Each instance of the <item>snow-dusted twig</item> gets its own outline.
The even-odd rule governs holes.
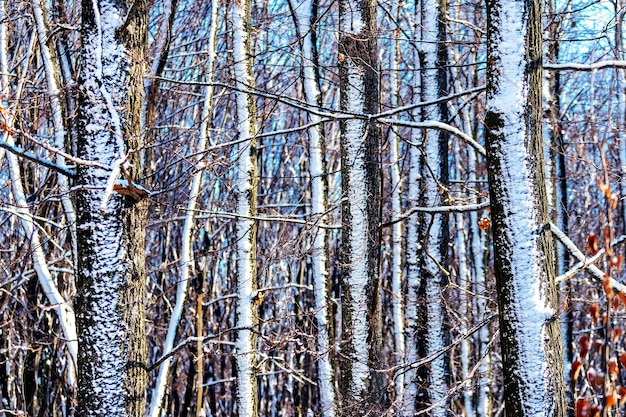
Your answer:
[[[564,70],[588,72],[606,68],[615,69],[615,68],[622,69],[626,69],[626,61],[622,60],[607,60],[590,64],[572,63],[550,64],[544,64],[543,66],[544,70],[557,71],[564,71]]]
[[[583,252],[553,223],[550,223],[550,229],[556,239],[562,243],[572,256],[573,256],[580,262],[564,274],[556,278],[557,284],[570,278],[582,269],[587,269],[595,279],[601,282],[605,279],[606,273],[593,264],[605,254],[605,249],[601,249],[591,258],[587,258]],[[622,284],[609,276],[611,287],[617,292],[626,293],[626,286]],[[622,236],[610,244],[615,245],[626,241],[626,236]]]
[[[429,120],[420,122],[407,121],[398,119],[379,119],[379,122],[393,125],[417,128],[435,129],[445,131],[454,135],[460,138],[466,142],[482,155],[485,156],[486,152],[483,146],[480,144],[470,136],[459,129],[449,124],[433,120]]]
[[[9,143],[4,139],[0,139],[0,148],[7,150],[12,153],[34,162],[45,167],[65,176],[71,177],[75,177],[75,172],[67,168],[61,166],[45,158],[39,156],[32,152],[27,151],[17,146],[13,145]]]
[[[401,214],[387,222],[382,224],[382,227],[386,227],[405,220],[416,213],[427,213],[431,214],[442,213],[459,213],[477,211],[488,208],[490,204],[489,200],[484,202],[475,204],[456,205],[444,206],[422,207],[414,207],[406,212]]]

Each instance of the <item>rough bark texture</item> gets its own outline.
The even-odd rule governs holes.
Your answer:
[[[147,201],[139,201],[114,193],[103,207],[110,171],[101,168],[78,166],[77,183],[81,188],[76,197],[78,220],[77,320],[79,332],[78,416],[143,416],[145,411],[146,368],[147,348],[145,334],[145,261],[144,244]],[[83,67],[80,75],[77,156],[106,166],[113,166],[127,150],[140,148],[142,79],[147,27],[146,5],[144,1],[134,2],[131,10],[117,2],[94,2],[85,0],[82,9],[82,51]],[[133,153],[128,157],[130,165],[124,171],[131,173],[127,181],[138,180],[142,173],[138,158]],[[124,22],[119,16],[128,16]]]
[[[341,130],[343,203],[342,208],[342,236],[343,244],[342,297],[343,339],[341,361],[342,415],[364,415],[368,413],[377,414],[385,404],[384,376],[373,370],[379,368],[382,343],[379,267],[380,233],[380,185],[379,134],[376,126],[360,118],[342,122]],[[340,40],[339,44],[341,109],[359,114],[374,114],[379,108],[378,89],[376,26],[376,1],[340,1]]]
[[[494,257],[503,363],[505,410],[509,416],[565,416],[565,396],[563,378],[562,350],[559,323],[554,313],[558,307],[551,232],[544,225],[549,223],[543,164],[543,145],[541,131],[541,28],[540,1],[522,1],[488,0],[487,4],[488,16],[488,78],[486,126],[486,144],[494,244]],[[525,47],[512,48],[509,39],[514,39]]]

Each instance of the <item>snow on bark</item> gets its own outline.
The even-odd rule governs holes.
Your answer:
[[[239,143],[235,189],[237,204],[236,211],[239,216],[236,222],[237,286],[236,326],[241,329],[237,333],[235,344],[236,356],[237,387],[236,391],[238,415],[242,417],[254,417],[258,414],[257,393],[257,384],[255,372],[256,360],[256,338],[253,332],[258,320],[254,305],[257,287],[256,266],[256,224],[250,217],[256,214],[256,155],[254,102],[252,96],[246,92],[254,83],[250,50],[250,0],[232,3],[233,51],[235,85],[240,90],[236,92],[237,120],[238,139]]]
[[[385,406],[382,379],[380,373],[371,368],[371,363],[376,369],[381,341],[380,326],[380,285],[378,277],[380,241],[379,225],[380,201],[378,135],[377,128],[362,119],[348,119],[341,123],[342,183],[344,196],[342,207],[342,235],[344,258],[342,277],[342,339],[342,388],[346,410],[358,414],[370,413]],[[376,113],[378,100],[378,82],[375,34],[375,5],[369,1],[340,1],[340,39],[339,44],[341,107],[343,111],[356,114]],[[358,410],[353,409],[357,404],[361,405]]]
[[[540,119],[541,75],[536,62],[527,60],[527,56],[540,61],[542,52],[532,49],[541,44],[539,5],[511,0],[489,0],[488,5],[488,56],[493,65],[488,68],[487,113],[486,118],[488,167],[494,242],[494,257],[498,296],[504,381],[507,414],[522,416],[547,416],[564,414],[564,397],[562,387],[562,366],[559,325],[553,320],[554,310],[550,304],[555,302],[554,274],[549,272],[550,264],[544,258],[550,256],[551,247],[546,246],[551,236],[541,236],[546,233],[547,209],[542,164],[542,144]]]
[[[448,231],[448,221],[445,214],[434,215],[430,218],[426,217],[420,234],[424,240],[422,247],[420,278],[423,283],[426,305],[425,350],[427,356],[443,349],[446,345],[446,328],[445,319],[447,315],[443,298],[443,291],[447,278],[441,268],[446,268],[447,248]],[[421,33],[420,74],[422,78],[422,101],[435,101],[439,96],[440,76],[438,53],[440,30],[441,21],[440,11],[443,6],[437,0],[423,0],[420,5],[421,25]],[[441,153],[443,147],[447,153],[447,135],[440,131],[433,131],[425,133],[422,165],[422,175],[423,193],[419,202],[425,207],[444,205],[445,189],[441,188],[447,182],[447,156]],[[431,364],[428,370],[427,392],[429,404],[433,407],[431,411],[433,416],[443,416],[447,415],[448,371],[446,355],[440,355]],[[445,122],[444,105],[427,106],[423,113],[423,118]]]
[[[177,287],[175,306],[172,311],[162,355],[168,355],[173,350],[177,329],[183,312],[190,280],[191,270],[193,266],[193,232],[197,203],[205,168],[203,158],[196,163],[195,172],[192,179],[183,230],[181,237],[181,252],[180,256],[181,268],[181,275]],[[208,84],[205,88],[204,102],[201,114],[200,137],[193,153],[203,155],[209,141],[209,121],[213,104],[213,87],[210,83],[214,80],[215,56],[216,52],[215,43],[217,27],[217,2],[213,1],[211,9],[211,23],[208,35],[209,42],[207,52],[209,61],[207,65],[208,71],[205,77]],[[153,392],[148,416],[157,417],[161,414],[163,400],[172,362],[172,357],[161,364]]]
[[[317,355],[318,378],[321,414],[326,417],[334,417],[336,412],[333,365],[330,358],[331,343],[330,336],[330,305],[328,259],[328,240],[326,228],[315,228],[311,259],[314,288],[315,316],[317,324]],[[309,143],[309,170],[311,178],[311,212],[313,216],[319,216],[320,223],[326,223],[327,217],[327,191],[324,150],[325,150],[321,119],[317,114],[309,113],[309,122],[315,125],[308,129]],[[315,107],[319,106],[320,91],[318,86],[314,58],[314,48],[312,34],[312,13],[313,1],[306,0],[294,7],[298,32],[301,36],[302,49],[303,83],[306,102],[311,106]]]
[[[133,368],[146,365],[136,362],[129,362],[128,356],[134,353],[135,336],[124,320],[125,314],[140,310],[137,304],[144,300],[121,299],[121,294],[130,289],[126,242],[124,238],[123,214],[124,202],[122,195],[114,194],[108,202],[104,211],[100,208],[111,171],[100,167],[112,166],[125,152],[122,134],[123,110],[127,100],[129,72],[128,50],[118,38],[118,32],[126,17],[126,10],[116,1],[84,1],[82,9],[82,35],[80,84],[81,94],[78,110],[78,127],[77,157],[94,162],[99,166],[77,166],[77,235],[78,239],[77,282],[78,292],[76,302],[79,333],[79,347],[78,416],[125,416],[129,405],[136,403],[134,388],[143,394],[143,387],[125,387],[126,379]]]
[[[407,287],[405,317],[405,350],[406,354],[405,361],[408,365],[418,362],[419,358],[418,349],[419,308],[420,270],[419,265],[420,251],[419,233],[421,216],[415,214],[407,219],[406,258],[407,269],[406,273]],[[409,172],[407,198],[411,209],[419,207],[420,193],[420,185],[422,181],[422,177],[420,168],[421,150],[418,146],[412,145],[409,151]],[[414,415],[418,390],[417,372],[416,368],[410,368],[405,375],[405,388],[403,394],[401,406],[401,415],[408,417]],[[415,72],[413,84],[413,90],[417,92],[421,90],[421,79],[417,72],[419,61],[419,53],[415,49],[412,58],[415,68]],[[411,143],[417,144],[422,142],[424,131],[419,129],[411,129]],[[417,121],[423,118],[420,109],[416,108],[412,112],[412,118]],[[417,21],[414,32],[416,39],[420,36]],[[419,94],[414,94],[414,102],[420,102]]]

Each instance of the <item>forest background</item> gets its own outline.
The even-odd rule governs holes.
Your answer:
[[[626,223],[626,89],[622,23],[626,9],[619,0],[533,1],[245,1],[228,2],[173,0],[0,1],[0,282],[0,415],[212,416],[517,415],[620,415],[626,403],[626,354],[623,331],[626,289],[621,283]]]

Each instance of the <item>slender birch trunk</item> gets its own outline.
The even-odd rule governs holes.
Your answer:
[[[136,2],[130,10],[116,1],[98,1],[84,0],[82,6],[80,94],[78,112],[77,157],[99,164],[98,166],[77,166],[77,233],[78,239],[77,280],[78,292],[76,301],[79,335],[78,416],[143,416],[145,412],[145,391],[147,380],[147,347],[145,335],[145,257],[144,248],[146,200],[141,201],[133,184],[142,174],[137,153],[126,154],[141,147],[141,102],[147,27],[147,7],[143,0]],[[128,197],[111,191],[115,183],[125,189]],[[124,180],[117,179],[120,172],[124,173]]]
[[[204,80],[209,84],[205,87],[204,96],[204,101],[201,114],[200,137],[193,153],[200,156],[195,167],[195,172],[192,177],[187,208],[181,239],[182,244],[180,256],[181,268],[181,275],[178,280],[175,304],[171,315],[162,355],[167,355],[173,349],[177,330],[183,313],[188,291],[194,260],[192,249],[193,243],[193,233],[197,204],[205,168],[204,153],[209,142],[209,121],[213,104],[213,87],[210,83],[213,81],[216,56],[216,41],[218,2],[213,1],[211,11],[211,22],[209,33],[207,73]],[[158,417],[162,412],[163,399],[173,358],[169,358],[161,364],[152,396],[149,412],[149,416]],[[201,407],[202,403],[196,406]]]
[[[237,399],[237,412],[240,417],[256,417],[258,413],[258,395],[256,371],[256,327],[258,323],[258,313],[253,302],[257,294],[256,251],[256,222],[249,217],[256,215],[257,179],[256,119],[254,97],[245,91],[254,86],[253,61],[251,56],[250,21],[251,0],[243,0],[232,4],[233,50],[235,85],[239,89],[236,93],[238,139],[239,143],[235,189],[237,205],[236,211],[239,216],[236,222],[237,282],[236,326],[241,329],[237,332],[235,346],[236,351],[235,364],[237,379],[236,395]]]
[[[78,343],[74,311],[60,293],[49,269],[43,249],[38,229],[29,207],[22,182],[18,157],[12,153],[6,153],[11,183],[11,190],[25,235],[30,242],[33,263],[38,279],[43,291],[58,317],[67,345],[70,360],[70,364],[67,377],[71,385],[75,382],[76,367],[78,352]],[[10,92],[7,35],[7,29],[5,19],[6,15],[6,6],[4,1],[0,1],[0,93],[5,97],[11,97]],[[13,146],[14,139],[11,133],[14,119],[4,121],[6,126],[2,140]],[[26,80],[23,76],[18,82],[15,93],[15,99],[18,103],[22,94]],[[35,37],[33,37],[29,49],[29,54],[33,53],[35,42]],[[23,73],[27,73],[26,69],[31,57],[27,57],[23,61],[25,67]],[[0,161],[4,157],[0,153]]]
[[[314,287],[315,313],[317,328],[317,361],[321,416],[332,417],[336,415],[336,401],[333,362],[330,355],[332,347],[332,321],[330,303],[330,288],[328,250],[328,238],[326,229],[318,226],[314,231],[311,260]],[[313,36],[315,29],[313,7],[318,7],[312,0],[306,0],[297,4],[292,0],[298,32],[301,38],[304,95],[307,103],[313,107],[319,107],[321,103],[321,95],[319,87],[319,79],[316,66],[316,47]],[[319,116],[309,112],[309,122],[316,125],[308,129],[309,145],[309,171],[311,179],[311,212],[322,224],[328,221],[328,187],[326,167],[324,129]]]
[[[424,311],[420,306],[419,298],[420,286],[420,250],[419,233],[422,215],[414,214],[407,219],[406,232],[406,260],[407,268],[406,272],[407,288],[405,303],[405,361],[407,365],[417,362],[419,358],[425,356],[425,352],[419,348],[424,346],[418,344],[418,331],[423,323]],[[422,182],[420,163],[422,155],[419,146],[411,145],[409,151],[409,169],[407,193],[407,199],[410,210],[420,205],[420,189]],[[400,415],[404,417],[414,416],[418,394],[418,387],[424,382],[422,369],[408,368],[405,377],[405,384],[400,411]],[[413,87],[414,104],[421,101],[421,78],[419,74],[419,53],[416,47],[413,52],[412,61],[414,66]],[[411,129],[411,143],[416,144],[422,143],[424,131],[419,129]],[[412,111],[412,119],[417,120],[423,120],[422,110],[417,108]],[[414,38],[419,40],[420,32],[419,23],[416,19],[413,30]],[[416,15],[419,6],[416,1]]]
[[[564,416],[566,411],[561,338],[558,317],[555,312],[558,304],[554,275],[552,237],[548,225],[547,199],[543,163],[543,143],[541,131],[541,93],[542,77],[541,4],[539,0],[524,2],[508,0],[487,0],[487,41],[488,53],[487,82],[486,145],[494,245],[494,260],[499,311],[506,414],[518,416]]]
[[[404,297],[402,289],[403,282],[402,251],[402,222],[397,222],[392,225],[391,279],[393,326],[395,357],[396,365],[404,361],[405,355],[405,338]],[[397,216],[401,211],[401,203],[402,183],[400,173],[399,140],[397,128],[391,127],[389,134],[390,160],[390,167],[392,215]],[[399,68],[400,49],[399,45],[400,27],[392,31],[395,35],[390,50],[390,105],[393,110],[399,106]],[[400,406],[404,388],[404,371],[395,376],[395,403]],[[399,0],[392,0],[390,13],[395,22],[399,26]]]
[[[379,266],[380,234],[380,185],[379,136],[377,126],[362,119],[351,119],[341,123],[342,181],[343,192],[342,211],[343,268],[342,273],[342,336],[341,367],[342,377],[341,388],[343,399],[341,415],[353,415],[379,414],[385,406],[385,391],[382,373],[378,373],[382,343]],[[358,114],[372,114],[378,112],[378,75],[376,31],[376,2],[369,0],[342,0],[339,4],[339,20],[340,32],[339,47],[341,107],[343,111]]]
[[[448,343],[448,326],[444,298],[448,280],[447,266],[449,234],[448,216],[444,214],[437,214],[430,216],[424,216],[419,233],[422,248],[420,266],[421,294],[426,314],[426,322],[420,337],[425,355],[430,355],[443,349]],[[421,41],[420,54],[421,100],[432,101],[447,94],[447,76],[446,69],[447,53],[445,49],[446,30],[445,26],[446,6],[445,0],[422,0],[420,4],[421,30],[420,37]],[[423,140],[423,155],[420,163],[422,187],[420,195],[420,205],[424,207],[447,205],[448,187],[448,134],[442,131],[426,131]],[[434,359],[427,371],[426,396],[423,406],[432,407],[431,414],[435,416],[446,416],[449,403],[448,394],[450,376],[449,371],[449,354],[443,354]],[[447,123],[448,114],[447,103],[426,107],[422,113],[423,120],[434,120]]]

